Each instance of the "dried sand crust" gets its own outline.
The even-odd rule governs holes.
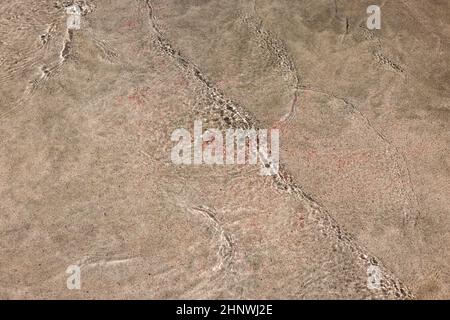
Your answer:
[[[382,30],[369,31],[365,26],[367,1],[217,1],[213,0],[195,1],[42,1],[0,3],[0,215],[0,299],[76,298],[148,299],[201,298],[371,299],[450,298],[449,243],[450,41],[449,2],[387,1],[382,2]],[[212,128],[280,128],[281,168],[276,176],[261,177],[256,166],[177,166],[170,161],[171,133],[178,128],[191,128],[197,118]],[[66,268],[71,265],[81,266],[81,290],[68,290]],[[68,29],[66,8],[74,4],[80,8],[81,20],[80,30]],[[381,288],[367,287],[368,269],[375,266],[382,272]]]

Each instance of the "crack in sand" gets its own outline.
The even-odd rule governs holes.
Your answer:
[[[70,29],[66,25],[65,34],[65,38],[64,38],[58,60],[48,65],[41,66],[39,70],[41,74],[38,78],[31,80],[25,89],[22,95],[12,108],[0,114],[0,120],[4,119],[12,115],[12,114],[25,108],[33,95],[49,78],[53,76],[59,71],[60,71],[65,62],[69,59],[72,51],[73,45],[74,31]],[[85,1],[60,1],[55,4],[55,7],[61,10],[61,14],[65,14],[65,8],[75,3],[80,7],[83,15],[86,15],[90,13],[94,10],[95,6]],[[50,38],[50,32],[53,31],[53,22],[47,31],[43,36],[41,34],[41,39],[45,48]]]
[[[199,212],[208,220],[215,230],[219,235],[219,249],[217,253],[218,259],[217,264],[213,267],[213,271],[219,271],[227,268],[232,264],[235,253],[235,247],[234,243],[230,234],[226,232],[220,221],[216,218],[217,214],[214,210],[209,208],[205,206],[193,207],[193,211]]]
[[[409,207],[410,203],[413,207],[411,211],[416,211],[412,214],[404,211],[403,224],[406,225],[409,220],[412,220],[414,226],[417,226],[417,224],[421,215],[419,203],[412,181],[410,170],[405,156],[392,141],[387,138],[380,130],[375,127],[364,113],[363,113],[352,103],[348,99],[339,97],[321,90],[303,87],[300,91],[307,92],[313,92],[327,96],[341,101],[351,108],[354,114],[357,114],[370,130],[375,133],[378,138],[386,144],[388,149],[393,157],[393,161],[397,170],[402,186],[402,192],[407,201],[404,206]]]
[[[263,20],[259,17],[257,7],[257,0],[253,0],[253,4],[252,9],[247,9],[241,18],[246,23],[259,46],[264,47],[273,55],[276,60],[284,81],[289,82],[292,87],[293,93],[292,102],[287,113],[277,122],[281,123],[289,122],[293,120],[296,112],[299,91],[301,80],[294,62],[290,56],[286,47],[286,46],[282,40],[264,27]]]

